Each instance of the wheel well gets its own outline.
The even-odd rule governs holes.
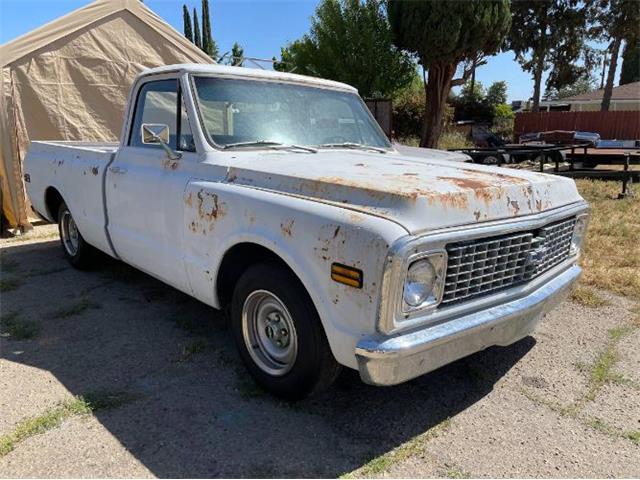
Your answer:
[[[244,271],[251,266],[260,263],[275,263],[285,268],[298,278],[295,274],[282,258],[267,248],[253,243],[242,243],[234,246],[226,252],[218,271],[216,284],[217,288],[218,298],[221,306],[225,306],[230,303],[236,283]]]
[[[56,223],[58,220],[58,212],[60,205],[63,201],[61,194],[53,187],[48,187],[45,192],[45,205],[49,215]]]

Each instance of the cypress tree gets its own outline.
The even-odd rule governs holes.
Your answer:
[[[218,50],[215,41],[213,40],[211,26],[209,6],[208,0],[202,0],[202,48],[204,52],[214,59],[216,59],[218,55]]]
[[[192,42],[194,41],[193,36],[192,25],[190,15],[187,6],[183,4],[183,26],[184,34],[187,39]]]
[[[203,49],[201,33],[198,18],[196,9],[194,7],[193,11],[194,21],[193,19],[194,29],[194,42],[197,47],[201,49]]]

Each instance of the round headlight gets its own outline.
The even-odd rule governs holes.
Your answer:
[[[425,302],[431,294],[437,277],[436,271],[431,262],[427,259],[423,259],[415,262],[409,267],[403,293],[404,300],[409,306],[414,307],[418,306]]]

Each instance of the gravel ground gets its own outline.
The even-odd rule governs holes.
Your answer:
[[[284,403],[262,392],[247,376],[234,349],[231,333],[219,313],[128,266],[112,261],[95,272],[76,272],[65,263],[53,226],[41,226],[22,240],[2,240],[2,283],[1,306],[4,336],[0,338],[0,435],[14,435],[26,419],[42,417],[77,396],[122,400],[89,413],[74,413],[13,445],[13,449],[4,454],[0,443],[0,477],[336,477],[341,475],[395,477],[639,477],[640,473],[640,341],[637,307],[627,299],[606,294],[609,305],[594,310],[569,301],[547,316],[535,334],[507,348],[491,348],[401,386],[379,389],[363,385],[355,372],[345,372],[331,390],[320,397],[294,404]]]

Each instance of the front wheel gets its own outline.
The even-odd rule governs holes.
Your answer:
[[[308,294],[297,278],[283,267],[273,264],[260,264],[248,268],[239,279],[234,291],[231,308],[232,326],[236,343],[243,361],[258,384],[266,390],[278,396],[290,399],[300,399],[324,390],[332,384],[341,369],[331,352],[318,315]]]
[[[85,241],[78,229],[74,219],[69,209],[63,201],[59,207],[58,216],[58,226],[61,242],[65,256],[72,266],[82,270],[92,268],[97,264],[99,252]]]

